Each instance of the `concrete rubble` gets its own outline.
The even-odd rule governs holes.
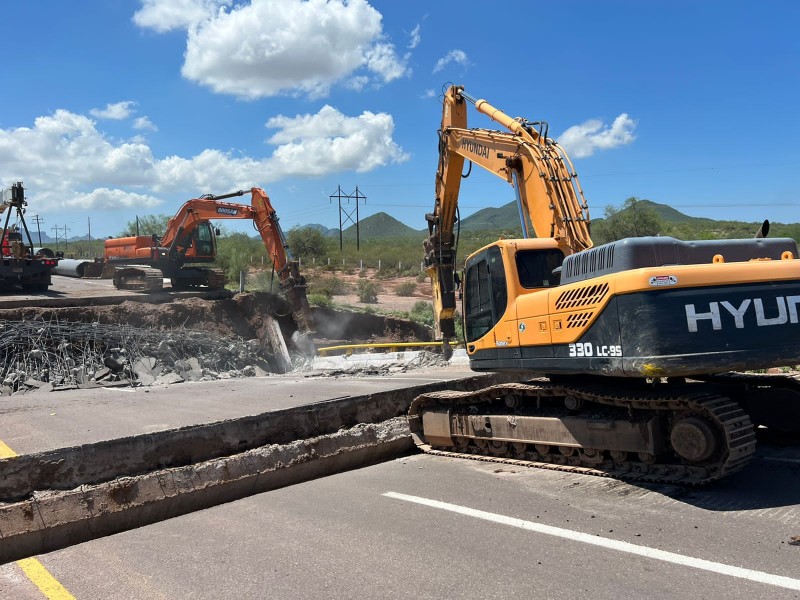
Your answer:
[[[18,322],[8,321],[0,323],[0,395],[51,391],[61,389],[117,385],[147,385],[265,375],[273,371],[270,365],[271,356],[260,340],[247,340],[237,337],[222,339],[204,332],[179,329],[163,331],[126,325],[31,320]]]
[[[66,321],[50,315],[50,319],[35,317],[19,321],[0,321],[0,396],[102,386],[134,386],[167,385],[184,382],[262,376],[299,369],[315,371],[324,375],[357,375],[388,374],[421,367],[448,365],[440,354],[428,351],[370,352],[347,355],[309,358],[298,351],[299,345],[292,343],[293,352],[280,355],[262,340],[185,328],[160,328],[120,323],[82,322]],[[456,350],[449,365],[468,365],[464,350]]]

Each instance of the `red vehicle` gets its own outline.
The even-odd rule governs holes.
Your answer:
[[[20,288],[26,291],[42,292],[47,290],[51,284],[51,271],[58,263],[58,259],[34,252],[32,240],[24,219],[24,208],[27,204],[22,183],[17,181],[10,189],[2,191],[2,203],[0,203],[0,215],[5,214],[0,242],[0,289]],[[15,221],[11,223],[13,216]]]

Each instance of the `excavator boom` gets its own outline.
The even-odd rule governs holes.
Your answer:
[[[425,243],[425,262],[434,287],[434,308],[437,339],[454,337],[455,286],[454,275],[456,213],[464,160],[468,160],[508,182],[515,190],[523,237],[553,238],[567,255],[591,247],[588,207],[571,161],[558,144],[535,128],[547,126],[543,123],[531,123],[521,118],[513,119],[484,100],[476,100],[466,93],[462,86],[450,86],[444,98],[441,128],[439,132],[439,160],[436,178],[436,199],[433,213],[426,215],[430,234]],[[467,128],[467,103],[472,104],[478,111],[503,126],[506,131]]]

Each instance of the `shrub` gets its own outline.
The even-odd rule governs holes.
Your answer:
[[[407,281],[399,284],[396,288],[396,294],[399,296],[408,297],[413,295],[416,290],[417,284],[413,281]]]
[[[428,274],[424,272],[419,272],[421,273],[417,274],[416,279],[417,283],[424,283],[427,279],[428,281]]]
[[[415,303],[409,313],[409,318],[413,320],[432,327],[434,323],[434,314],[431,302],[419,300]]]
[[[326,277],[323,277],[311,283],[310,286],[311,293],[318,293],[325,294],[330,298],[336,295],[342,295],[350,293],[350,288],[346,282],[335,276],[330,276]]]
[[[357,294],[360,302],[365,303],[377,303],[378,301],[377,295],[381,290],[380,285],[368,280],[359,280],[357,287]]]
[[[273,274],[271,270],[258,270],[253,279],[252,285],[255,290],[262,291],[271,291],[275,294],[279,289],[279,278],[277,274]],[[248,286],[250,283],[250,278],[248,278]]]
[[[378,279],[389,279],[397,277],[401,274],[396,267],[391,267],[383,266],[378,270],[376,271],[374,277]]]
[[[332,306],[332,302],[330,298],[325,294],[320,294],[312,293],[307,296],[309,304],[318,306],[324,308],[329,308]]]

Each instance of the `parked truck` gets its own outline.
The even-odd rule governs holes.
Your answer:
[[[22,182],[16,182],[10,188],[0,191],[0,216],[4,215],[2,233],[0,237],[0,291],[7,291],[20,288],[25,291],[38,292],[46,292],[51,284],[51,271],[58,263],[58,258],[34,251],[33,243],[24,218],[25,209],[27,203]]]

